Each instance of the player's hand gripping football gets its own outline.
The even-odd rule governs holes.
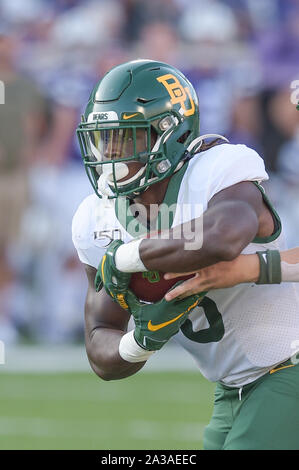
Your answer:
[[[95,287],[98,292],[103,285],[110,297],[122,307],[130,312],[133,316],[135,323],[135,327],[134,336],[137,343],[146,350],[159,350],[172,336],[178,332],[180,327],[194,308],[200,303],[205,294],[204,292],[189,297],[183,300],[174,300],[168,303],[164,298],[156,303],[145,303],[140,301],[128,287],[131,279],[131,274],[122,272],[117,269],[115,265],[115,252],[123,242],[120,239],[111,243],[100,263],[95,280]],[[179,281],[174,287],[178,286],[183,281]]]
[[[145,303],[138,300],[131,290],[127,291],[126,300],[130,313],[134,316],[135,326],[134,336],[137,343],[145,349],[152,351],[161,349],[164,344],[174,335],[178,332],[181,326],[191,312],[201,301],[206,293],[196,294],[185,299],[168,302],[164,298],[156,303]]]
[[[118,303],[124,308],[126,308],[126,304],[124,297],[127,293],[129,282],[130,284],[131,274],[122,272],[117,269],[115,263],[115,252],[124,242],[120,240],[114,240],[109,246],[99,265],[96,275],[95,280],[95,288],[98,293],[103,285],[107,293],[114,301]]]

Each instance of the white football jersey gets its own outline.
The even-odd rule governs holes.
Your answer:
[[[240,387],[254,380],[268,371],[275,365],[287,359],[295,352],[294,345],[299,341],[299,298],[296,284],[289,283],[265,286],[248,283],[225,289],[210,291],[203,300],[200,307],[193,310],[175,338],[194,358],[204,376],[212,381],[218,381],[229,386]],[[208,203],[215,194],[228,187],[243,181],[253,181],[261,191],[265,202],[272,212],[275,223],[275,232],[271,237],[257,238],[244,249],[242,253],[253,253],[267,249],[284,249],[284,244],[280,220],[258,183],[268,178],[263,161],[255,151],[243,145],[221,144],[198,154],[171,178],[164,201],[169,206],[176,203],[173,217],[168,226],[175,226],[199,216],[207,209]],[[79,207],[73,219],[73,241],[81,261],[96,268],[111,241],[119,237],[126,242],[145,233],[146,229],[132,215],[128,216],[128,200],[121,198],[105,203],[94,194],[85,199]]]

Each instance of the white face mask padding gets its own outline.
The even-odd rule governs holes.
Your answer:
[[[114,164],[115,168],[115,176],[117,181],[125,177],[129,174],[129,170],[128,166],[124,163],[119,162]],[[102,170],[103,175],[105,175],[108,181],[109,182],[113,183],[114,179],[113,178],[113,165],[112,163],[108,163],[103,165]]]
[[[127,180],[126,180],[122,182],[118,182],[118,186],[123,186],[129,184],[133,182],[142,175],[145,171],[146,167],[144,165],[137,173]]]

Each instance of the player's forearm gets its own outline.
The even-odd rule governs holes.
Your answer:
[[[257,253],[256,254],[241,255],[230,264],[231,268],[227,267],[225,276],[229,279],[230,277],[234,276],[234,284],[248,282],[257,282],[261,273],[261,267]],[[281,266],[281,282],[299,282],[299,248],[294,248],[292,249],[280,252]]]
[[[175,271],[180,273],[192,271],[230,258],[223,252],[207,243],[201,249],[195,250],[186,250],[184,240],[145,240],[140,247],[140,258],[148,270],[155,270],[163,272]]]
[[[281,260],[287,263],[291,264],[295,264],[299,263],[299,247],[295,247],[297,248],[288,249],[290,250],[281,251]]]
[[[86,333],[86,349],[89,361],[92,368],[97,375],[104,380],[116,380],[128,377],[136,373],[144,366],[145,362],[131,363],[124,360],[122,358],[119,354],[119,344],[124,332],[117,330],[105,328],[97,328],[89,334]]]
[[[277,279],[280,278],[278,282],[299,282],[299,248],[295,248],[280,252],[280,257],[272,258],[271,264],[269,266],[269,258],[264,256],[264,261],[268,264],[263,267],[267,266],[267,276],[263,280],[262,284],[266,284],[277,283]],[[248,255],[241,255],[235,259],[232,263],[228,264],[223,272],[219,271],[223,277],[224,276],[228,286],[242,283],[253,282],[257,282],[261,279],[262,269],[261,260],[257,254],[250,254]],[[277,250],[270,250],[267,252],[271,254],[276,252],[278,254]],[[277,278],[277,272],[280,271],[280,273]]]
[[[299,282],[299,248],[295,248],[285,251],[280,252],[281,262],[281,274],[282,282]]]
[[[206,267],[222,261],[230,261],[236,258],[247,245],[252,241],[258,230],[258,219],[252,210],[247,210],[247,205],[225,203],[210,209],[203,215],[203,220],[197,219],[179,226],[169,231],[169,239],[147,239],[142,241],[139,248],[140,258],[148,270],[159,270],[163,272],[186,272]],[[201,233],[197,230],[202,227]],[[195,234],[193,238],[189,235]]]
[[[295,248],[290,250],[280,252],[280,257],[276,250],[272,250],[252,254],[241,255],[229,262],[222,262],[202,269],[195,273],[194,277],[186,281],[166,294],[166,300],[171,301],[177,297],[184,298],[197,293],[213,289],[229,288],[241,283],[278,284],[281,282],[299,282],[299,248]],[[170,279],[178,277],[180,273],[168,273],[165,278]]]

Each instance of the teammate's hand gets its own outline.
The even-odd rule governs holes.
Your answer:
[[[195,274],[193,278],[188,279],[170,291],[165,296],[166,301],[170,301],[178,297],[182,299],[199,292],[206,291],[213,289],[228,288],[240,283],[253,282],[257,282],[259,275],[259,262],[258,257],[255,253],[251,255],[240,255],[232,261],[226,262],[222,262],[203,268],[199,271],[195,271],[183,274]],[[167,279],[172,279],[182,275],[182,273],[168,273],[163,276]]]
[[[119,240],[114,240],[109,246],[99,265],[96,275],[95,280],[95,287],[96,291],[99,291],[103,285],[106,291],[111,298],[118,303],[124,308],[123,299],[125,293],[126,295],[131,276],[131,274],[122,272],[117,269],[115,263],[115,253],[119,246],[123,244],[123,241]]]
[[[179,331],[180,327],[194,308],[198,305],[206,293],[197,294],[180,301],[176,300],[170,302],[166,302],[165,298],[155,303],[150,304],[144,303],[139,301],[132,291],[128,290],[125,298],[129,309],[134,318],[135,324],[134,336],[136,341],[142,348],[153,351],[158,350],[174,335]]]

